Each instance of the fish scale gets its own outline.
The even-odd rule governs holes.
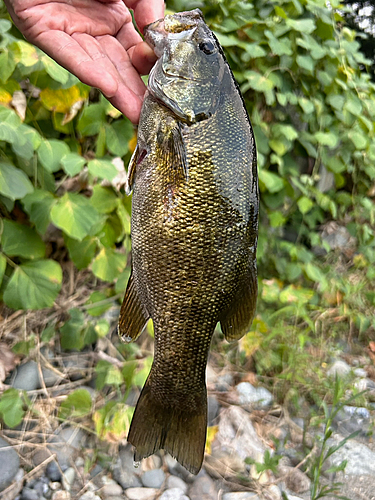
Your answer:
[[[204,22],[199,10],[168,16],[146,28],[146,40],[154,47],[159,59],[152,71],[140,118],[137,147],[129,167],[129,188],[133,188],[132,209],[132,272],[120,314],[119,335],[127,341],[137,338],[149,318],[153,319],[155,340],[154,359],[150,373],[138,401],[127,440],[135,446],[135,460],[141,460],[163,447],[191,472],[198,473],[203,461],[207,421],[207,404],[205,372],[212,335],[218,321],[227,340],[236,340],[247,332],[254,316],[257,291],[256,264],[256,250],[258,219],[258,193],[255,144],[252,129],[238,88],[218,42]]]

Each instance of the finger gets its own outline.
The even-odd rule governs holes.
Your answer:
[[[110,98],[110,102],[129,118],[134,123],[138,123],[139,117],[144,95],[146,88],[136,69],[133,66],[127,53],[121,44],[114,38],[110,36],[97,37],[104,52],[114,65],[119,75],[117,92],[114,96]]]
[[[129,8],[134,9],[134,14],[135,20],[139,29],[143,32],[144,27],[154,21],[160,19],[164,17],[164,0],[156,0],[152,1],[148,0],[124,0],[125,5]]]
[[[135,67],[139,74],[148,74],[155,63],[157,58],[152,48],[145,42],[141,42],[141,43],[129,49],[128,52],[132,65]]]
[[[111,96],[115,95],[118,85],[115,76],[116,72],[112,64],[106,63],[104,58],[98,57],[93,60],[83,46],[75,39],[63,31],[52,30],[47,32],[39,34],[35,41],[37,45],[57,62],[80,79],[85,84],[99,88],[106,96]]]
[[[129,22],[124,24],[119,31],[116,36],[116,37],[125,49],[126,51],[131,47],[136,45],[142,41],[142,37],[137,32],[131,20]]]
[[[142,98],[145,91],[145,86],[137,71],[132,64],[127,52],[119,42],[119,41],[110,36],[103,36],[97,38],[102,50],[115,67],[123,83],[138,96]]]

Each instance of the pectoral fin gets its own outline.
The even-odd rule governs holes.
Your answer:
[[[227,341],[232,341],[237,340],[247,333],[252,323],[256,308],[257,288],[257,279],[256,270],[254,267],[248,277],[248,279],[243,281],[236,294],[236,295],[229,308],[225,311],[220,319],[221,329]]]
[[[149,315],[146,309],[142,304],[136,288],[134,277],[131,274],[127,287],[121,309],[118,327],[117,327],[120,338],[125,342],[130,342],[136,340],[143,330],[149,318]]]
[[[170,130],[170,132],[165,136],[161,146],[163,160],[170,170],[171,179],[174,185],[178,185],[180,182],[188,180],[188,170],[186,149],[180,126],[179,124]]]
[[[126,194],[130,195],[133,189],[133,185],[135,180],[136,168],[143,160],[147,155],[147,149],[140,147],[138,143],[129,162],[127,180],[125,188]]]

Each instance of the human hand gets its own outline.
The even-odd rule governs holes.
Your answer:
[[[84,83],[99,88],[112,104],[116,107],[134,123],[138,123],[145,87],[140,75],[149,72],[156,59],[152,50],[142,39],[134,27],[129,9],[133,9],[136,23],[141,30],[148,24],[164,16],[164,4],[161,0],[4,0],[15,24],[28,41],[39,47],[57,62],[79,78]]]

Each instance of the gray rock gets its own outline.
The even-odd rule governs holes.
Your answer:
[[[240,407],[235,406],[231,406],[226,409],[221,411],[218,431],[212,444],[212,455],[222,463],[224,467],[230,467],[238,472],[245,472],[246,465],[243,461],[248,457],[252,458],[258,462],[262,462],[265,449],[264,444],[259,438],[250,419],[249,413]]]
[[[142,483],[145,487],[154,488],[160,489],[165,480],[165,474],[162,469],[152,469],[154,470],[149,470],[144,472],[141,478]]]
[[[22,492],[21,500],[39,500],[41,495],[38,492],[33,489],[26,487],[25,487]]]
[[[134,466],[134,455],[129,446],[121,448],[119,454],[119,459],[113,467],[113,478],[121,485],[123,489],[138,487],[142,486],[141,481],[138,476],[140,474],[140,470]]]
[[[288,500],[304,500],[300,497],[299,497],[292,495],[288,494],[287,496]]]
[[[223,500],[249,500],[247,499],[256,500],[260,500],[257,494],[252,492],[232,492],[228,493],[223,494]]]
[[[12,387],[23,390],[28,391],[35,390],[40,388],[40,383],[38,366],[36,362],[32,360],[30,360],[22,365],[18,366],[16,370],[16,374],[12,382]]]
[[[180,478],[176,476],[171,475],[167,478],[166,485],[167,489],[171,489],[178,488],[182,490],[184,494],[187,493],[188,487],[186,483]]]
[[[101,500],[101,498],[92,491],[88,491],[83,494],[83,495],[79,497],[79,500]]]
[[[291,491],[295,493],[301,493],[305,492],[309,490],[311,484],[310,480],[304,472],[297,468],[286,466],[279,466],[279,473],[283,476],[285,476],[284,482],[286,487]]]
[[[217,380],[216,387],[218,391],[223,392],[228,391],[233,384],[233,375],[229,373],[225,373],[227,374],[220,375]]]
[[[125,493],[129,500],[154,500],[158,494],[159,493],[158,489],[152,488],[141,488],[135,487],[137,488],[130,488],[126,489]]]
[[[45,386],[47,387],[51,387],[58,383],[58,382],[62,380],[62,377],[61,377],[51,369],[44,367],[42,367],[42,374]],[[42,386],[41,382],[39,386]]]
[[[341,360],[336,360],[327,371],[327,376],[334,378],[336,375],[342,378],[346,377],[350,372],[351,368],[345,361]]]
[[[189,499],[180,488],[172,488],[165,490],[161,496],[160,495],[159,500],[189,500]]]
[[[355,475],[353,476],[368,475],[373,476],[375,473],[375,452],[371,451],[366,445],[352,440],[349,440],[331,456],[331,464],[337,466],[341,464],[343,460],[347,460],[347,465],[345,470],[345,474]],[[336,435],[327,441],[330,446],[339,444],[342,439],[341,436]]]
[[[322,239],[328,243],[331,249],[344,249],[348,247],[351,237],[349,232],[345,226],[337,226],[333,228],[329,231],[324,230],[322,234]]]
[[[70,492],[61,490],[60,491],[56,491],[52,496],[52,500],[70,500],[71,498]]]
[[[122,487],[118,484],[114,482],[115,483],[111,483],[104,485],[100,492],[104,497],[113,497],[118,495],[122,495],[123,491]]]
[[[53,482],[60,481],[61,479],[61,472],[56,462],[52,461],[47,465],[46,472],[47,477]]]
[[[49,482],[47,478],[42,478],[36,482],[33,488],[38,494],[39,496],[39,498],[49,493],[49,488],[45,481]]]
[[[262,387],[255,387],[248,382],[242,382],[237,385],[236,389],[239,396],[239,404],[247,404],[254,405],[262,407],[266,407],[272,404],[273,398],[272,394],[266,389]]]
[[[215,419],[216,421],[217,415],[218,417],[220,407],[217,399],[215,395],[212,395],[208,396],[207,401],[208,406],[207,413],[208,426],[211,426],[216,424]]]
[[[187,471],[187,470],[172,457],[168,454],[164,455],[164,459],[168,467],[169,472],[175,476],[177,476],[181,478],[185,481],[189,483],[193,482],[196,478],[196,476]]]
[[[15,477],[18,472],[20,464],[19,458],[15,450],[11,446],[8,442],[1,438],[0,439],[0,491],[4,490],[4,489],[10,485],[12,481]]]
[[[75,470],[73,467],[69,467],[64,473],[62,477],[62,484],[65,489],[65,490],[70,491],[74,482],[75,476],[76,475]]]
[[[363,437],[370,433],[371,417],[370,412],[366,408],[360,407],[344,406],[343,409],[338,412],[333,421],[334,428],[342,435],[345,437],[354,432],[358,430]]]
[[[201,472],[190,488],[189,492],[189,496],[191,500],[217,500],[218,496],[218,493],[216,489],[215,484],[211,478],[203,471]]]
[[[358,368],[354,369],[354,374],[358,377],[362,378],[366,378],[367,377],[367,373],[365,369],[361,368]]]
[[[48,445],[51,454],[55,453],[60,467],[70,467],[72,459],[76,451],[84,447],[84,442],[87,436],[85,432],[81,429],[70,426],[66,426],[66,427],[58,429]]]

